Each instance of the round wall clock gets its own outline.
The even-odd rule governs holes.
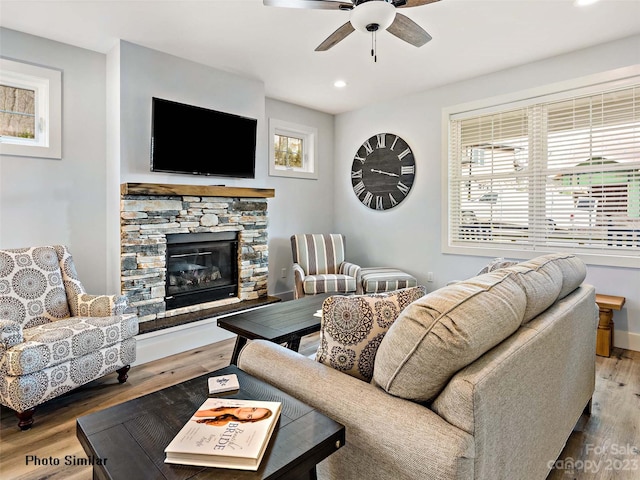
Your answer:
[[[351,171],[352,186],[355,194],[364,205],[375,210],[387,210],[396,206],[405,199],[413,185],[415,176],[415,161],[413,153],[407,142],[397,135],[389,133],[381,133],[371,137],[360,146],[353,160]]]

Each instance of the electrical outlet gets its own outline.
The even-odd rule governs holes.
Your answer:
[[[432,272],[427,272],[427,282],[433,282],[434,280],[434,273]]]
[[[282,268],[281,271],[281,278],[286,278],[287,276],[287,270],[286,268]]]

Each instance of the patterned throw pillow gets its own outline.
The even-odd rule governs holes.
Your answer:
[[[482,269],[476,274],[479,275],[491,272],[498,269],[503,268],[509,267],[517,264],[519,262],[505,260],[504,258],[498,257],[500,258],[495,258],[490,262]]]
[[[376,352],[385,334],[403,309],[426,294],[425,286],[417,286],[386,293],[350,296],[332,296],[326,299],[323,304],[319,347],[316,356],[316,361],[360,379],[370,381],[372,377]]]

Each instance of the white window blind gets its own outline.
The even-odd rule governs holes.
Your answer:
[[[632,86],[590,95],[546,102],[540,101],[521,107],[480,115],[466,114],[449,118],[449,245],[487,248],[550,251],[556,250],[640,257],[640,86]]]

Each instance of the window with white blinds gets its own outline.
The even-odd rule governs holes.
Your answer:
[[[522,106],[476,115],[468,113],[449,116],[448,196],[449,200],[448,233],[449,246],[506,250],[572,251],[611,256],[640,257],[640,84],[581,96],[546,101],[539,99]]]

